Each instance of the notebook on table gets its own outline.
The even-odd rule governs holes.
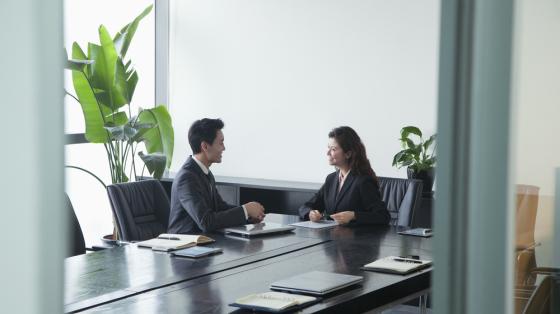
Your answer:
[[[430,266],[433,262],[426,260],[421,260],[406,258],[395,256],[387,256],[389,257],[382,258],[370,263],[363,266],[362,269],[365,270],[375,271],[389,273],[405,275],[419,270]]]
[[[202,235],[195,235],[173,234],[160,234],[158,237],[148,240],[140,242],[137,242],[138,247],[147,247],[153,250],[162,251],[170,251],[195,246],[198,244],[210,243],[215,241],[213,239]]]
[[[291,292],[322,296],[340,289],[360,283],[363,281],[363,276],[358,276],[350,275],[318,271],[312,271],[272,283],[270,287],[273,290],[287,291]]]
[[[221,253],[222,249],[221,248],[217,248],[204,246],[195,246],[191,247],[171,252],[171,255],[181,257],[197,258],[211,255]]]
[[[319,301],[320,299],[315,297],[279,292],[266,292],[264,293],[252,294],[238,299],[229,306],[237,307],[254,311],[263,311],[267,312],[280,313],[297,310],[310,305]]]
[[[286,232],[293,230],[295,227],[287,225],[283,225],[276,223],[263,222],[256,224],[249,224],[240,226],[225,228],[222,230],[227,234],[233,234],[245,236],[254,236],[270,234]]]

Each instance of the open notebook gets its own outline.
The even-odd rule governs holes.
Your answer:
[[[314,303],[320,299],[314,297],[294,294],[279,292],[266,292],[264,293],[252,294],[238,299],[229,306],[232,306],[247,309],[254,311],[262,311],[279,313],[296,310]]]
[[[170,251],[195,246],[199,244],[214,242],[214,240],[208,237],[201,235],[194,235],[172,234],[161,234],[156,238],[145,241],[139,242],[136,244],[140,247],[147,247],[153,250],[164,251]]]
[[[419,260],[394,256],[389,256],[384,258],[379,259],[371,263],[367,264],[362,267],[363,270],[368,270],[389,273],[399,274],[404,275],[430,266],[433,262],[426,260]]]

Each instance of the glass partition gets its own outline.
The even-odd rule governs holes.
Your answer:
[[[517,0],[515,11],[512,89],[512,130],[510,135],[513,159],[511,180],[515,192],[510,207],[515,216],[513,253],[514,265],[514,313],[558,313],[559,308],[552,309],[553,303],[560,301],[552,294],[553,288],[560,285],[560,264],[557,239],[560,237],[558,189],[560,185],[560,149],[555,139],[560,132],[560,106],[558,102],[560,98],[559,80],[560,60],[560,2],[552,0]],[[549,310],[541,312],[543,308]]]

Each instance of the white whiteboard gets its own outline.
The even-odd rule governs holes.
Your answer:
[[[193,121],[203,117],[222,118],[226,125],[224,130],[226,150],[222,164],[212,165],[212,172],[220,175],[314,182],[322,182],[331,169],[326,160],[327,133],[335,126],[351,125],[362,138],[375,171],[382,176],[406,176],[404,169],[398,170],[391,166],[392,157],[400,148],[397,138],[401,127],[408,124],[417,125],[430,134],[436,131],[437,86],[439,35],[439,1],[432,0],[177,0],[171,2],[170,31],[170,107],[175,129],[175,150],[172,171],[177,170],[191,152],[187,139],[187,129]]]

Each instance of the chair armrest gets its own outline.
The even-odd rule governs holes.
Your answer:
[[[532,269],[531,270],[527,276],[526,282],[530,282],[530,278],[534,283],[536,280],[537,275],[551,275],[560,273],[560,268],[548,267],[536,267]]]
[[[560,273],[560,268],[548,267],[535,267],[537,268],[533,268],[530,272],[532,274],[553,274]]]

